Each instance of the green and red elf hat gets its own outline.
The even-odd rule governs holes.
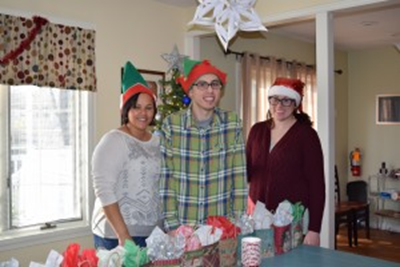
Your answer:
[[[120,108],[121,110],[129,99],[134,95],[138,93],[144,93],[150,95],[156,101],[156,96],[149,87],[147,83],[142,76],[129,60],[124,67],[122,80],[121,95],[121,103]]]
[[[188,95],[189,91],[191,87],[197,80],[197,79],[206,74],[215,74],[219,79],[224,86],[226,85],[226,74],[214,66],[207,60],[200,61],[194,60],[188,59],[190,58],[185,58],[183,64],[184,71],[184,75],[182,75],[176,79],[177,83],[180,83],[185,93]]]

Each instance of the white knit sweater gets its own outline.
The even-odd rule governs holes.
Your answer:
[[[117,130],[112,130],[103,136],[93,152],[92,161],[92,171],[93,185],[96,198],[92,218],[92,229],[93,233],[99,236],[109,238],[116,238],[115,234],[107,220],[103,211],[102,207],[118,202],[122,214],[131,236],[149,236],[155,225],[162,226],[161,220],[162,216],[159,195],[159,188],[160,166],[161,157],[159,145],[159,137],[153,135],[149,141],[141,141],[124,132]]]

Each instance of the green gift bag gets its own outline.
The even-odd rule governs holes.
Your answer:
[[[271,228],[269,229],[265,229],[255,230],[254,235],[255,236],[260,238],[261,240],[261,257],[264,258],[270,257],[274,256],[274,230],[275,229]]]

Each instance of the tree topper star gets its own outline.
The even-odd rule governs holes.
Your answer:
[[[175,44],[174,47],[171,53],[166,53],[162,54],[162,58],[166,61],[168,62],[168,70],[167,72],[171,71],[173,69],[178,69],[182,74],[183,70],[183,60],[189,56],[179,54],[178,48]]]
[[[238,30],[245,31],[267,31],[253,8],[256,0],[198,0],[200,3],[197,8],[194,17],[189,24],[190,25],[198,24],[197,25],[208,27],[214,27],[216,33],[226,52],[230,40],[235,36]]]

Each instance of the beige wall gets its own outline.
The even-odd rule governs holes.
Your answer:
[[[356,147],[360,147],[362,154],[362,179],[367,180],[369,175],[378,173],[382,161],[386,163],[389,169],[396,168],[400,168],[400,125],[377,125],[375,122],[376,94],[400,94],[400,53],[393,46],[388,48],[374,49],[349,53],[349,84],[348,101],[349,105],[348,120],[349,125],[348,140],[348,152]],[[400,232],[400,220],[386,220],[382,227]],[[394,208],[400,211],[400,207],[399,203],[392,203]],[[400,190],[399,182],[396,189]],[[374,208],[376,202],[372,202]],[[388,188],[392,188],[389,184]]]
[[[335,145],[335,160],[338,170],[341,193],[342,200],[344,200],[346,196],[346,188],[348,168],[349,161],[348,160],[348,112],[348,78],[349,74],[348,65],[348,57],[347,53],[336,50],[335,53],[335,70],[342,70],[342,74],[335,74]]]
[[[100,0],[87,0],[83,1],[77,0],[62,1],[40,0],[1,0],[0,9],[6,10],[19,11],[23,14],[36,15],[52,18],[57,18],[68,21],[78,21],[95,26],[96,32],[96,63],[98,82],[98,91],[96,95],[96,120],[92,122],[95,129],[96,138],[95,143],[107,131],[119,125],[120,69],[127,60],[131,60],[138,68],[150,69],[163,71],[167,70],[167,63],[161,58],[161,54],[171,52],[174,44],[178,45],[179,50],[183,51],[187,17],[185,10],[146,0],[136,0],[132,1],[124,0],[112,1]],[[55,249],[62,253],[70,242],[79,242],[83,248],[92,246],[92,238],[89,234],[86,238],[75,240],[69,240],[32,247],[26,244],[26,248],[18,250],[12,250],[0,252],[0,261],[8,260],[12,256],[17,258],[20,262],[20,266],[28,266],[31,260],[44,262],[51,249]]]
[[[377,49],[349,53],[349,90],[348,94],[349,104],[349,120],[348,147],[349,151],[356,147],[360,147],[362,154],[362,163],[363,173],[362,177],[366,179],[368,175],[377,173],[383,161],[387,163],[389,169],[395,167],[400,168],[400,125],[377,125],[375,122],[376,95],[393,93],[400,94],[400,53],[393,47]]]
[[[255,7],[256,12],[263,18],[268,16],[268,15],[286,12],[292,12],[296,10],[311,8],[318,6],[336,3],[344,2],[340,0],[308,0],[286,1],[272,0],[270,1],[257,1]]]

